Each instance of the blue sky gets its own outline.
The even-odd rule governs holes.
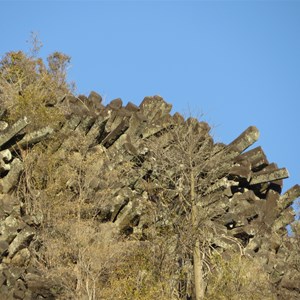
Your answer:
[[[139,104],[144,96],[158,94],[164,97],[166,101],[172,103],[174,112],[204,114],[203,118],[214,127],[214,135],[216,140],[228,143],[250,125],[256,125],[262,134],[256,145],[262,146],[271,162],[275,162],[281,167],[287,167],[291,178],[285,181],[285,190],[300,181],[300,161],[299,157],[300,139],[299,131],[300,105],[300,1],[184,1],[0,1],[0,54],[12,50],[28,50],[27,42],[31,31],[37,32],[44,45],[41,51],[43,57],[57,50],[72,56],[72,66],[69,72],[69,78],[77,83],[77,93],[87,94],[92,90],[99,92],[107,102],[120,96],[125,103],[129,101]]]

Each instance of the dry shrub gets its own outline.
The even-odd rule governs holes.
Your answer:
[[[149,243],[150,242],[126,242],[127,248],[126,255],[118,261],[116,270],[111,275],[104,289],[102,290],[100,299],[107,300],[120,299],[129,300],[134,299],[141,300],[160,299],[164,300],[178,299],[177,290],[174,274],[174,262],[160,250],[163,250],[162,245]]]
[[[50,145],[37,145],[30,150],[22,152],[25,170],[19,188],[19,196],[24,205],[23,209],[26,214],[33,215],[41,215],[41,223],[36,241],[32,245],[32,249],[35,259],[32,263],[54,282],[60,282],[56,289],[60,294],[59,299],[152,299],[156,297],[163,299],[172,299],[171,277],[170,257],[163,252],[166,246],[157,247],[158,240],[153,244],[142,242],[124,240],[117,231],[114,223],[100,223],[93,215],[89,217],[83,216],[83,211],[88,208],[96,211],[100,201],[104,201],[110,196],[117,178],[122,176],[131,165],[116,164],[110,173],[108,178],[101,173],[110,161],[102,146],[98,146],[92,151],[88,151],[84,144],[77,145],[74,141],[82,138],[72,138],[64,140],[64,145],[56,151]],[[105,181],[105,185],[97,195],[98,199],[91,201],[93,190],[91,186],[96,176]]]
[[[124,240],[118,233],[114,224],[110,222],[100,224],[95,221],[86,221],[78,220],[72,223],[62,220],[55,228],[44,230],[39,234],[39,241],[34,242],[41,245],[36,253],[36,266],[55,282],[59,278],[60,285],[56,289],[61,291],[57,299],[66,299],[91,300],[100,299],[104,300],[121,299],[131,299],[144,300],[157,298],[162,299],[178,299],[172,287],[173,278],[168,266],[171,270],[169,262],[156,245],[146,242]]]
[[[249,257],[243,256],[239,254],[233,254],[229,260],[225,259],[218,253],[214,253],[211,258],[212,268],[212,272],[209,273],[207,283],[208,281],[208,286],[205,300],[228,300],[226,299],[238,300],[242,299],[257,300],[264,299],[269,300],[276,299],[272,291],[268,275],[260,265],[258,261],[256,261]]]
[[[2,107],[7,109],[7,120],[11,123],[22,117],[26,116],[30,122],[29,128],[37,129],[49,125],[55,126],[64,119],[62,111],[54,105],[65,95],[70,93],[72,89],[70,84],[67,83],[66,76],[67,67],[70,61],[70,57],[60,52],[55,52],[48,57],[48,65],[44,63],[42,59],[32,55],[19,51],[12,51],[5,54],[0,61],[0,103]]]
[[[120,245],[113,223],[101,224],[91,221],[75,221],[73,223],[62,221],[51,229],[43,230],[39,236],[41,246],[36,253],[36,265],[49,277],[54,279],[59,278],[60,282],[61,291],[59,299],[90,299],[88,300],[100,299],[99,296],[110,275],[115,269],[116,262],[123,258],[124,247]]]

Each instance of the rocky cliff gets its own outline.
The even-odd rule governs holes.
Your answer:
[[[269,274],[277,299],[300,299],[300,274],[290,253],[297,251],[297,246],[287,233],[286,226],[294,221],[294,212],[291,205],[300,195],[300,186],[296,185],[282,195],[283,180],[289,176],[287,170],[269,162],[262,148],[258,146],[247,152],[247,148],[258,140],[259,131],[252,125],[228,145],[213,142],[209,133],[210,125],[192,118],[186,120],[178,113],[170,115],[171,106],[158,96],[146,97],[139,106],[129,103],[125,107],[120,99],[115,99],[105,106],[101,102],[101,97],[93,91],[89,96],[67,96],[55,105],[63,107],[66,118],[58,126],[41,128],[34,131],[26,130],[29,123],[25,117],[10,125],[4,121],[5,113],[1,113],[0,133],[0,299],[56,299],[58,294],[58,283],[48,278],[31,261],[38,259],[31,253],[42,232],[46,216],[33,206],[49,196],[49,191],[44,184],[28,185],[28,165],[25,157],[31,152],[38,167],[40,156],[45,154],[61,158],[60,162],[52,169],[60,173],[62,187],[53,190],[52,198],[68,197],[72,207],[72,197],[81,194],[80,210],[73,213],[84,220],[95,219],[100,223],[112,223],[117,230],[127,236],[133,236],[137,240],[148,240],[152,227],[157,228],[167,221],[168,216],[154,219],[149,218],[149,210],[168,199],[168,203],[177,203],[184,192],[175,185],[181,181],[174,168],[168,169],[168,178],[177,178],[174,186],[170,185],[167,192],[158,185],[160,167],[154,145],[161,146],[160,151],[173,143],[169,134],[178,130],[184,139],[185,131],[177,128],[193,128],[198,138],[208,141],[205,152],[210,153],[205,160],[205,170],[200,172],[205,180],[212,170],[221,170],[198,194],[199,210],[203,208],[205,203],[210,206],[204,223],[207,243],[224,255],[239,251],[259,262]],[[83,173],[84,179],[79,179],[72,173],[76,167],[76,175]],[[68,171],[63,163],[76,166]],[[39,175],[40,182],[50,180]],[[78,168],[82,163],[85,168]],[[46,163],[41,169],[47,168]]]

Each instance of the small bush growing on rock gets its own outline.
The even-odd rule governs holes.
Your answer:
[[[212,272],[209,273],[208,278],[208,286],[205,298],[207,300],[224,300],[231,299],[236,300],[243,299],[256,300],[265,299],[271,300],[276,299],[272,291],[268,275],[259,264],[260,263],[248,257],[235,254],[229,259],[226,259],[216,252],[211,259],[212,266],[211,267]]]
[[[21,51],[12,51],[5,54],[0,63],[0,105],[7,109],[8,113],[7,117],[8,121],[13,122],[21,117],[26,116],[30,123],[29,128],[37,129],[48,125],[52,125],[62,120],[63,116],[62,112],[55,106],[61,98],[72,90],[66,79],[66,72],[70,61],[70,57],[60,52],[55,52],[48,57],[48,66],[44,63],[42,59],[35,56],[26,54]]]

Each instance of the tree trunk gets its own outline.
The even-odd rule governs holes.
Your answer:
[[[204,299],[204,289],[203,266],[203,261],[201,255],[200,247],[200,243],[198,237],[196,237],[195,243],[193,251],[193,265],[194,273],[195,295],[195,300],[200,300]],[[196,232],[198,224],[198,209],[196,205],[195,188],[195,180],[193,172],[191,170],[191,194],[190,192],[192,207],[192,213],[191,211],[192,217],[192,224],[193,232]]]
[[[194,272],[195,292],[195,300],[200,300],[204,299],[204,288],[203,269],[203,261],[201,256],[200,245],[199,240],[196,240],[193,253]]]

